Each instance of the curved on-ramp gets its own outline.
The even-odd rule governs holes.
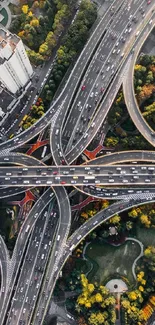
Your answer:
[[[152,21],[152,25],[148,24],[148,27],[143,37],[141,36],[140,36],[137,44],[135,47],[135,52],[134,52],[132,61],[131,61],[129,66],[125,77],[123,83],[123,90],[125,102],[129,114],[132,120],[136,127],[142,135],[151,145],[155,146],[155,138],[151,133],[155,134],[154,132],[149,125],[142,115],[141,111],[140,111],[138,103],[136,99],[134,88],[134,69],[136,62],[137,58],[144,43],[148,37],[155,25],[155,18],[153,15]]]

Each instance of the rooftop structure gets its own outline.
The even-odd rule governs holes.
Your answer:
[[[33,73],[32,67],[29,60],[24,47],[22,40],[17,36],[2,28],[0,28],[0,80],[3,85],[12,93],[14,94],[19,90],[23,88],[29,81]]]

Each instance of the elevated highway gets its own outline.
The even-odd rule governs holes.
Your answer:
[[[23,224],[18,235],[16,243],[14,249],[12,257],[10,263],[10,269],[9,276],[7,272],[6,274],[7,278],[6,280],[8,284],[8,288],[5,288],[6,292],[4,297],[3,298],[3,307],[0,311],[0,320],[1,324],[3,324],[8,306],[10,302],[10,301],[17,278],[16,278],[18,274],[28,241],[30,234],[31,233],[36,221],[46,206],[52,200],[54,196],[53,193],[50,188],[39,198],[39,199],[35,204],[31,210],[27,218]],[[26,229],[28,228],[29,225],[29,228],[27,232]]]
[[[143,38],[143,33],[145,33],[149,20],[152,16],[153,2],[151,7],[147,6],[147,2],[142,3],[146,6],[146,17],[142,20],[140,19],[140,23],[135,27],[131,35],[127,33],[128,42],[123,45],[124,56],[121,60],[119,55],[119,61],[118,70],[112,82],[111,70],[110,69],[110,73],[106,72],[106,65],[102,70],[102,72],[104,68],[104,75],[109,76],[109,82],[111,79],[111,85],[108,89],[106,94],[103,100],[99,106],[96,112],[92,118],[91,122],[86,122],[89,123],[85,127],[85,132],[82,136],[78,136],[78,139],[75,146],[73,144],[73,148],[65,154],[65,158],[63,157],[69,164],[73,162],[79,155],[88,145],[92,140],[105,119],[115,97],[122,83],[127,70],[128,66],[132,60],[132,56],[130,53],[131,49],[136,45],[137,40],[135,36],[138,30],[142,30],[140,37]],[[50,139],[53,143],[51,143],[51,150],[53,154],[56,164],[60,164],[62,160],[61,156],[58,149],[60,148],[62,149],[61,143],[59,143],[61,136],[58,137],[54,136]],[[114,55],[112,49],[106,61],[110,60],[110,64],[115,63],[116,59]],[[55,132],[56,130],[56,126],[60,124],[60,122],[62,126],[62,121],[63,113],[61,117],[59,114],[56,121]],[[86,99],[83,94],[83,102],[81,99],[81,107],[85,102]],[[139,18],[141,18],[141,14],[137,9],[136,14]],[[77,106],[76,107],[76,114],[78,119],[79,114]],[[101,84],[101,80],[97,87],[101,88],[104,81]],[[97,61],[99,68],[100,68],[99,62],[101,62],[95,58],[94,63]],[[122,33],[123,37],[126,37],[126,32],[124,35],[125,27]],[[91,125],[94,121],[96,127],[92,128]],[[92,82],[94,82],[94,94],[96,84],[92,78]],[[108,84],[104,84],[104,88],[106,88]],[[125,20],[127,28],[128,21]],[[131,12],[128,13],[129,17]],[[115,44],[117,43],[115,40]],[[84,92],[81,93],[84,94]]]
[[[144,36],[143,40],[140,39],[137,43],[134,50],[133,59],[128,66],[127,72],[124,79],[123,84],[123,89],[124,97],[127,109],[130,116],[132,120],[136,127],[142,135],[151,145],[155,146],[155,133],[154,131],[149,125],[142,115],[138,103],[136,99],[134,87],[134,69],[137,59],[137,58],[140,53],[140,51],[146,40],[153,29],[155,25],[155,17],[153,16],[154,17],[150,20],[152,21],[148,26],[144,35]]]
[[[13,186],[56,186],[63,186],[86,185],[90,185],[97,184],[95,185],[116,186],[114,185],[120,186],[124,185],[125,186],[150,185],[155,186],[155,165],[151,164],[152,165],[140,165],[136,164],[135,166],[129,165],[110,165],[106,166],[102,165],[98,166],[94,165],[88,166],[81,165],[63,166],[51,167],[43,166],[39,168],[35,167],[12,167],[11,170],[7,167],[0,167],[0,186],[6,186],[11,184]]]

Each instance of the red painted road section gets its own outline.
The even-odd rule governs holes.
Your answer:
[[[100,200],[94,197],[89,197],[87,198],[82,202],[78,204],[71,207],[72,212],[73,211],[80,210],[90,203],[91,202],[95,201],[99,201]]]
[[[36,198],[34,194],[30,191],[26,191],[25,194],[25,198],[24,196],[23,200],[19,201],[11,201],[12,206],[13,205],[17,205],[21,207],[27,203],[29,201],[36,201]]]
[[[97,154],[104,148],[103,145],[99,144],[93,151],[90,151],[86,149],[85,151],[84,149],[84,154],[90,159],[95,159]]]
[[[31,145],[30,149],[27,149],[29,150],[25,153],[28,155],[30,155],[40,147],[45,145],[49,143],[49,140],[43,140],[41,141],[37,141],[35,144]]]

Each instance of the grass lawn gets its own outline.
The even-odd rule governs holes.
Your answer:
[[[140,252],[140,247],[136,242],[127,241],[126,243],[118,247],[111,246],[105,243],[101,244],[96,243],[90,244],[86,250],[86,256],[90,258],[94,265],[92,272],[88,276],[90,280],[93,280],[95,275],[96,280],[97,280],[101,283],[107,280],[108,277],[114,274],[118,273],[119,275],[127,277],[131,284],[134,284],[134,279],[132,273],[132,265],[134,261]]]
[[[136,238],[141,241],[144,245],[144,247],[146,247],[150,245],[155,246],[155,228],[149,228],[151,229],[137,227],[137,231]]]

